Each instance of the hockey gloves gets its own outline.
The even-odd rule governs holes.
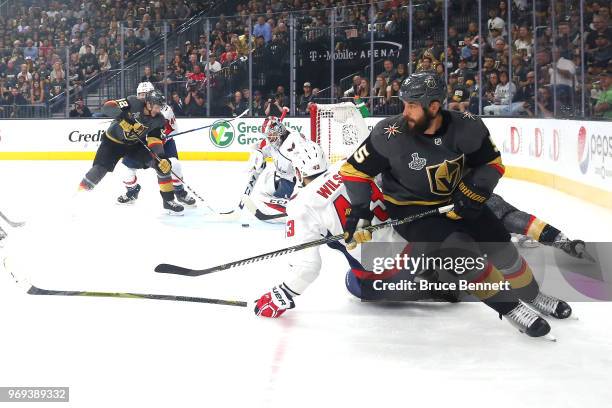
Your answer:
[[[121,114],[119,118],[119,126],[127,133],[134,132],[139,136],[143,133],[144,129],[144,125],[135,119],[132,114],[129,110],[122,110]]]
[[[283,283],[282,285],[276,286],[257,300],[254,311],[256,315],[271,318],[276,318],[281,316],[286,310],[294,308],[295,304],[293,300],[293,292]]]
[[[479,188],[468,181],[462,179],[459,184],[452,193],[452,201],[454,205],[453,210],[447,213],[447,217],[457,220],[463,218],[469,220],[476,219],[479,215],[486,200],[490,197],[490,193]]]
[[[372,240],[372,233],[364,229],[371,225],[372,214],[369,208],[354,207],[346,209],[346,221],[344,227],[345,242],[347,243],[346,247],[350,250],[354,249],[357,245]]]
[[[172,167],[171,162],[167,159],[163,158],[165,159],[161,159],[157,164],[157,167],[160,172],[164,174],[166,174],[170,173]]]

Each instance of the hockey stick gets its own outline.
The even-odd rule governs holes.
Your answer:
[[[249,180],[238,205],[236,208],[226,212],[220,213],[223,215],[229,215],[235,212],[243,209],[245,205],[245,198],[249,197],[253,190],[258,177],[258,175],[253,174],[249,179]],[[283,106],[283,111],[279,119],[279,123],[283,121],[289,111],[289,108]],[[266,117],[262,126],[262,133],[265,134],[265,130],[267,126],[268,120]],[[248,209],[260,220],[255,211],[255,210]]]
[[[268,221],[286,217],[287,215],[286,213],[282,213],[273,215],[267,215],[260,211],[252,200],[250,196],[244,195],[242,200],[243,206],[247,208],[258,220],[264,221]]]
[[[33,295],[45,295],[68,296],[104,297],[121,298],[131,298],[142,299],[163,300],[187,302],[205,303],[230,306],[247,307],[247,302],[243,301],[214,299],[208,298],[173,295],[147,294],[120,292],[101,292],[79,291],[63,291],[42,289],[32,285],[31,286],[27,293]]]
[[[175,137],[183,134],[190,133],[196,131],[201,130],[212,127],[214,125],[220,121],[216,121],[212,123],[212,124],[201,127],[188,130],[171,135],[168,137]],[[247,114],[249,110],[249,108],[248,108],[239,115],[233,118],[227,120],[223,120],[223,122],[227,122],[228,123],[241,118]]]
[[[11,270],[7,264],[8,257],[5,257],[2,262],[4,268],[22,289],[27,289],[27,293],[33,295],[77,296],[96,297],[127,298],[141,299],[162,300],[213,304],[242,307],[247,307],[248,303],[245,301],[216,299],[175,295],[151,294],[146,294],[123,292],[104,292],[82,291],[65,291],[42,289],[37,287],[30,283],[28,279],[17,275]]]
[[[209,268],[198,270],[191,269],[169,264],[160,264],[155,268],[155,272],[162,273],[175,274],[187,276],[199,276],[215,272],[270,259],[302,250],[338,241],[344,239],[344,233],[330,236],[313,241],[274,251]],[[453,209],[453,205],[448,205],[396,220],[392,220],[376,225],[368,226],[365,230],[372,232],[385,228],[412,222],[416,220],[435,215],[447,213]]]
[[[14,222],[9,219],[0,211],[0,217],[12,227],[20,227],[26,224],[24,223],[26,222]]]
[[[217,212],[208,205],[204,199],[197,194],[189,185],[184,182],[182,178],[177,175],[171,168],[170,173],[178,180],[195,196],[201,201],[205,204],[205,206],[213,212]],[[160,157],[148,146],[146,142],[139,138],[137,139],[141,144],[158,163],[162,162],[161,161]]]

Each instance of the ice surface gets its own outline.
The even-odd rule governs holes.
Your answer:
[[[273,406],[302,407],[442,406],[467,407],[603,407],[612,399],[609,383],[612,372],[612,306],[608,303],[574,303],[578,321],[551,321],[558,343],[531,339],[517,332],[481,304],[421,304],[387,305],[359,303],[344,288],[345,260],[335,252],[325,248],[322,275],[297,302],[297,307],[276,320],[257,319],[250,308],[146,300],[29,296],[4,271],[0,271],[0,386],[71,386],[70,407],[269,407]],[[185,217],[164,216],[153,173],[141,173],[142,194],[135,206],[123,207],[114,204],[123,189],[119,179],[111,173],[93,193],[74,196],[78,184],[90,162],[4,162],[0,163],[5,182],[0,209],[12,218],[29,222],[23,229],[8,229],[9,239],[2,252],[15,272],[29,277],[35,285],[46,289],[149,292],[252,301],[284,278],[286,260],[282,258],[197,278],[154,274],[152,269],[160,261],[201,268],[283,247],[283,228],[242,218],[228,223],[211,220],[203,206],[188,210]],[[543,187],[506,179],[497,191],[511,203],[562,228],[570,237],[611,241],[612,212]],[[244,163],[188,162],[183,163],[186,180],[217,209],[227,210],[236,204],[245,179]],[[241,222],[250,222],[250,228],[241,228]]]

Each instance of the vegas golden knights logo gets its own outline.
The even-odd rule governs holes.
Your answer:
[[[463,173],[464,165],[464,154],[459,157],[451,161],[446,160],[442,163],[427,167],[426,169],[429,181],[430,190],[433,194],[446,196],[451,194],[454,189],[459,182]]]

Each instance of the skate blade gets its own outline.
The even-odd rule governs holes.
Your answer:
[[[174,216],[184,216],[184,211],[180,212],[176,212],[169,210],[166,211],[167,215]]]
[[[179,199],[178,202],[186,208],[197,208],[197,202],[193,204],[189,204],[181,201]]]
[[[534,337],[527,335],[528,334],[521,330],[517,330],[520,331],[518,332],[525,335],[531,338],[536,339],[540,339],[552,342],[556,342],[557,340],[557,338],[549,332],[549,333],[543,336],[538,337]]]
[[[135,203],[135,199],[134,201],[130,201],[125,203],[117,202],[116,203],[117,206],[133,206]]]
[[[522,302],[536,314],[542,318],[546,319],[547,318],[551,318],[555,320],[556,321],[565,321],[572,320],[576,321],[580,319],[574,314],[573,310],[572,309],[572,314],[568,317],[564,319],[561,319],[556,317],[551,314],[547,314],[543,312],[539,311],[539,310],[529,303],[525,302]]]
[[[184,216],[184,212],[176,212],[168,210],[166,211],[167,215],[174,216]]]

